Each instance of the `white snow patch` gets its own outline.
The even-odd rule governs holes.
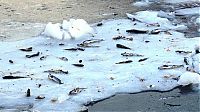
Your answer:
[[[69,21],[65,20],[63,20],[62,24],[59,23],[53,24],[50,22],[47,24],[45,29],[43,33],[42,34],[46,36],[62,40],[76,39],[81,37],[87,34],[91,34],[91,36],[94,32],[92,28],[85,20],[81,19],[70,19]]]
[[[94,44],[101,47],[89,48],[85,48],[85,51],[68,51],[63,49],[77,47],[78,44],[87,39],[92,39],[88,34],[77,40],[68,40],[64,41],[60,40],[43,38],[39,37],[13,42],[0,42],[0,72],[1,77],[8,75],[30,77],[28,78],[18,79],[12,80],[0,79],[1,88],[0,89],[0,108],[2,105],[6,109],[12,109],[21,104],[18,101],[27,103],[25,105],[33,104],[32,110],[37,111],[78,111],[84,108],[83,104],[93,101],[97,101],[121,92],[132,93],[147,90],[155,90],[166,91],[178,86],[178,82],[172,78],[176,78],[186,72],[186,67],[183,61],[185,54],[178,54],[174,51],[179,50],[193,51],[193,46],[198,45],[199,38],[185,38],[183,34],[172,29],[178,27],[172,25],[167,19],[163,18],[157,17],[158,12],[142,11],[133,16],[141,21],[133,21],[125,19],[115,20],[105,22],[101,27],[95,27],[97,33],[94,39],[104,39],[104,41]],[[48,74],[43,71],[60,69],[64,71],[69,71],[69,74],[65,74],[59,73],[57,74],[51,73],[60,79],[64,84],[58,84],[48,79]],[[126,30],[135,29],[139,28],[151,31],[154,29],[169,29],[157,34],[135,34],[127,33]],[[160,70],[157,68],[163,65],[184,65],[179,68],[164,70]],[[122,35],[126,37],[133,37],[133,41],[121,40],[114,40],[111,38],[117,35]],[[131,57],[125,57],[120,54],[125,52],[141,54],[144,57],[139,57],[135,56]],[[69,95],[69,92],[75,88],[86,88],[76,95]],[[34,47],[32,52],[24,52],[19,50],[20,48]],[[132,49],[121,49],[116,47],[116,44],[122,44],[131,48]],[[80,59],[85,67],[76,67],[71,64],[78,63]],[[27,58],[24,56],[34,54],[40,51],[40,55],[32,58]],[[31,90],[31,97],[29,98],[25,97],[25,93],[29,87]],[[125,61],[128,60],[132,60],[132,63],[120,64],[115,64],[118,62]],[[38,100],[34,99],[39,95],[44,95],[45,99]],[[159,23],[161,26],[146,26],[151,23]],[[63,29],[68,29],[68,23],[63,22]],[[53,28],[49,29],[48,34],[54,32]],[[64,57],[68,58],[68,61],[61,60],[63,56]],[[59,25],[55,23],[55,28],[59,29]],[[138,61],[147,57],[145,61]],[[13,63],[9,63],[9,59],[13,61]],[[9,97],[9,101],[13,102],[7,102],[7,97]],[[60,47],[59,43],[65,44]],[[42,57],[47,57],[42,60],[40,58]],[[37,86],[41,83],[41,87]],[[52,102],[53,99],[56,102]]]
[[[180,76],[180,78],[177,83],[180,85],[186,86],[187,85],[192,84],[196,84],[200,83],[200,75],[196,73],[188,72],[186,72]]]

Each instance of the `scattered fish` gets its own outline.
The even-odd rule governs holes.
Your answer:
[[[27,78],[29,77],[17,76],[4,76],[1,78],[6,79],[18,79],[23,78]]]
[[[126,30],[126,32],[131,33],[139,34],[143,34],[148,33],[148,30],[141,30],[133,29],[129,29],[131,30]]]
[[[75,95],[81,92],[85,89],[88,89],[86,88],[81,88],[77,87],[79,88],[75,88],[69,92],[69,95]]]
[[[172,69],[184,67],[184,65],[163,65],[157,68],[160,70],[168,69]]]
[[[19,50],[27,52],[31,52],[32,51],[32,47],[28,47],[28,48],[19,49]]]
[[[57,74],[68,74],[68,71],[64,71],[59,69],[58,70],[54,70],[53,69],[45,71],[44,72]]]
[[[29,97],[31,96],[31,93],[29,88],[26,93],[26,96]]]
[[[134,53],[129,53],[125,52],[120,54],[123,56],[130,57],[134,56],[143,57],[145,55],[142,55]]]
[[[53,75],[49,74],[48,77],[49,79],[59,84],[63,84],[63,83],[60,79]]]
[[[117,40],[122,39],[124,40],[133,41],[133,38],[131,37],[127,37],[121,35],[113,37],[113,40]]]
[[[134,62],[131,60],[126,60],[128,61],[123,61],[115,63],[116,64],[122,64]]]
[[[149,58],[142,58],[144,59],[139,59],[138,62],[141,62],[147,60]]]
[[[176,53],[183,54],[188,54],[193,52],[191,51],[186,51],[179,50],[175,51]]]
[[[63,50],[75,51],[79,51],[77,50],[81,51],[84,51],[86,49],[80,48],[68,48]]]
[[[27,58],[31,58],[34,57],[39,56],[40,52],[35,53],[37,54],[27,55],[26,56]]]
[[[124,45],[120,44],[116,44],[117,49],[118,48],[127,49],[132,49]]]
[[[71,64],[77,67],[84,67],[84,65],[82,64]]]

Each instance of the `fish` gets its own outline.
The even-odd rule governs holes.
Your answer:
[[[86,49],[80,48],[68,48],[63,50],[75,51],[79,51],[77,50],[81,51],[84,51]]]
[[[64,84],[60,79],[53,75],[49,74],[48,77],[49,79],[59,84]]]
[[[117,49],[118,48],[127,49],[132,49],[124,45],[120,44],[116,44]]]
[[[77,44],[77,46],[82,47],[100,47],[98,46],[92,45],[90,44],[99,43],[102,41],[105,41],[102,39],[88,39],[90,40],[86,40],[79,44]]]
[[[32,47],[27,47],[29,48],[25,48],[19,49],[19,50],[27,52],[31,52],[32,51]]]
[[[28,89],[26,93],[26,96],[29,97],[31,96],[30,89]]]
[[[174,52],[182,54],[188,54],[193,52],[191,51],[187,51],[177,50]]]
[[[134,62],[131,60],[126,60],[128,61],[123,61],[115,63],[116,64],[122,64]]]
[[[133,29],[129,29],[131,30],[126,30],[127,33],[131,33],[140,34],[144,34],[148,33],[148,30],[143,30]]]
[[[133,41],[133,38],[131,37],[127,37],[120,35],[118,36],[116,36],[111,39],[116,40],[117,40],[121,39],[131,41]]]
[[[160,70],[168,69],[172,69],[184,67],[184,65],[163,65],[157,68]]]
[[[68,71],[64,71],[59,69],[58,70],[54,70],[53,69],[45,71],[44,72],[57,74],[68,74]]]
[[[84,65],[82,64],[71,64],[77,67],[84,67]]]
[[[130,57],[134,56],[143,57],[145,55],[142,55],[134,53],[129,53],[125,52],[120,54],[123,56]]]
[[[27,78],[29,77],[17,76],[4,76],[1,78],[6,79],[18,79],[23,78]]]
[[[27,55],[26,54],[26,58],[30,58],[34,57],[39,56],[40,52],[35,53],[37,54]]]
[[[75,95],[81,92],[85,89],[88,89],[86,88],[81,88],[77,87],[79,88],[75,88],[69,92],[69,95]]]
[[[142,58],[144,59],[139,59],[138,62],[141,62],[147,60],[149,58]]]

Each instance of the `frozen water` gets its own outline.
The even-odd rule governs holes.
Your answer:
[[[184,58],[187,54],[176,53],[177,50],[190,51],[189,54],[194,53],[194,46],[199,44],[199,37],[193,38],[185,38],[183,33],[178,32],[174,30],[180,25],[175,26],[165,18],[157,17],[158,12],[152,11],[141,11],[132,16],[138,20],[134,21],[126,19],[104,21],[102,26],[97,26],[93,27],[97,33],[95,37],[91,37],[90,35],[86,35],[77,40],[66,40],[48,39],[42,36],[15,42],[0,42],[0,72],[1,77],[8,75],[29,77],[28,78],[14,79],[0,79],[0,96],[1,100],[0,107],[2,106],[6,109],[10,109],[18,107],[21,101],[23,106],[27,104],[26,108],[30,110],[30,103],[32,107],[31,109],[35,111],[78,111],[86,108],[83,104],[100,100],[121,92],[131,93],[149,90],[157,90],[164,91],[169,90],[179,85],[175,79],[186,72],[186,66],[184,62]],[[84,51],[69,51],[64,49],[77,47],[81,42],[92,38],[105,40],[98,43],[90,44],[100,47],[86,47]],[[50,73],[60,79],[65,84],[59,84],[48,79],[48,73],[43,71],[52,70],[50,69],[57,70],[69,71],[69,74],[59,73]],[[131,29],[137,29],[148,30],[146,34],[128,33],[125,31]],[[113,40],[112,38],[117,35],[133,38],[133,41],[125,40]],[[139,56],[125,57],[120,54],[125,52],[141,54],[145,56]],[[157,69],[164,65],[182,65],[172,69]],[[81,92],[74,95],[69,94],[74,88],[85,88]],[[116,47],[116,44],[121,44],[131,48],[132,49],[121,49]],[[31,47],[34,49],[30,52],[21,51],[18,49]],[[78,64],[80,59],[85,67],[76,67],[71,64]],[[28,58],[24,56],[37,53],[40,52],[39,56]],[[31,90],[31,97],[27,98],[25,95],[28,88]],[[116,64],[117,62],[132,60],[132,63]],[[160,30],[160,33],[156,34],[151,34],[150,32],[156,29]],[[40,95],[45,96],[45,99],[34,99]],[[194,61],[199,65],[198,54],[197,56],[197,60],[192,60],[191,65]],[[7,100],[12,101],[11,106],[5,106],[8,104]],[[66,57],[68,61],[62,59],[62,57]],[[9,59],[14,62],[10,64]],[[66,27],[64,29],[68,27],[66,22]],[[145,61],[144,58],[148,58]]]

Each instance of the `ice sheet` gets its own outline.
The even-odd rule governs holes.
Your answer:
[[[166,19],[157,17],[157,12],[146,11],[148,12],[139,12],[135,15],[140,18],[143,22],[134,21],[126,19],[103,21],[103,26],[96,26],[92,27],[98,32],[95,37],[86,36],[76,40],[67,40],[63,41],[54,39],[50,39],[41,36],[16,42],[0,42],[0,76],[2,77],[6,75],[20,76],[24,76],[29,78],[8,80],[0,78],[0,107],[4,107],[3,109],[14,109],[19,106],[23,101],[22,105],[32,105],[32,110],[45,111],[78,111],[85,108],[84,104],[94,101],[100,100],[121,92],[131,93],[149,90],[155,90],[166,91],[178,86],[177,80],[172,79],[178,77],[186,71],[183,59],[187,55],[183,54],[179,54],[174,51],[178,50],[191,51],[194,53],[194,46],[199,44],[199,37],[193,38],[185,38],[183,34],[173,30],[174,26]],[[94,44],[101,47],[85,48],[85,51],[68,51],[63,49],[75,47],[83,41],[92,38],[99,39],[103,39],[104,41]],[[58,84],[48,79],[49,74],[44,72],[51,69],[60,69],[64,71],[69,71],[69,74],[52,74],[60,79],[65,84]],[[126,30],[134,29],[132,28],[148,30],[159,29],[164,30],[157,34],[135,34],[127,33]],[[170,65],[184,65],[183,67],[167,70],[160,70],[157,68],[165,64]],[[122,40],[113,40],[112,37],[119,35],[127,37],[132,37],[134,41]],[[131,57],[124,57],[120,54],[125,52],[141,54],[144,57],[139,57],[135,56]],[[86,88],[76,95],[69,95],[70,91],[77,87],[82,88]],[[40,51],[40,55],[32,58],[26,58],[25,55],[36,53]],[[33,47],[33,52],[23,52],[18,49],[32,47]],[[131,48],[132,49],[121,49],[116,47],[116,44],[122,44]],[[76,67],[71,64],[78,63],[80,59],[85,67]],[[132,63],[116,64],[118,62],[125,61],[127,60],[132,60]],[[29,87],[31,91],[31,97],[26,97],[26,92]],[[34,99],[39,95],[44,95],[45,99],[38,100]],[[60,57],[64,57],[68,58],[68,61],[61,60]],[[141,17],[148,13],[148,17],[146,19]],[[139,62],[139,59],[149,58],[147,60]],[[161,26],[154,26],[153,23],[157,23]],[[42,60],[39,59],[43,56],[47,57]],[[9,63],[9,59],[13,61],[13,63]],[[37,86],[41,83],[41,87]],[[58,45],[62,43],[63,45]]]

